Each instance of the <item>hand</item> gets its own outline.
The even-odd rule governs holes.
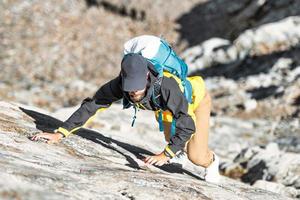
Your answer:
[[[167,163],[169,163],[167,162],[171,159],[165,155],[163,151],[162,153],[159,154],[154,156],[147,156],[144,160],[145,163],[147,164],[161,166]]]
[[[33,141],[39,141],[37,140],[42,139],[46,140],[46,143],[51,144],[51,143],[55,143],[59,142],[59,140],[64,136],[60,133],[50,133],[45,132],[37,134],[30,138]]]

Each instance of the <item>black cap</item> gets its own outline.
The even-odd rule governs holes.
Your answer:
[[[147,83],[148,64],[147,60],[145,58],[138,54],[127,54],[129,55],[125,55],[121,63],[121,67],[122,85],[123,90],[127,92],[141,90],[145,88]]]

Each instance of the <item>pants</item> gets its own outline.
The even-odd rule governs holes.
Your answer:
[[[195,115],[195,120],[196,131],[186,143],[184,150],[187,154],[190,161],[196,165],[204,167],[208,167],[213,159],[213,155],[212,151],[208,148],[209,128],[209,124],[211,108],[211,98],[208,92],[206,90],[203,94],[204,97],[199,100],[195,109],[192,110]],[[164,130],[165,139],[168,143],[170,139],[171,123],[164,121]],[[198,87],[198,85],[193,85],[193,87]]]

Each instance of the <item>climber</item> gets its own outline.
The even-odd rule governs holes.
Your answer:
[[[156,113],[156,118],[165,134],[165,138],[168,144],[163,151],[156,155],[152,156],[147,156],[144,160],[146,164],[161,166],[169,162],[181,153],[184,152],[189,160],[193,163],[198,166],[204,167],[205,171],[204,179],[209,182],[218,183],[220,178],[218,166],[219,166],[219,159],[217,155],[209,149],[208,145],[209,129],[209,123],[211,107],[211,98],[206,88],[203,80],[200,76],[186,77],[191,86],[190,98],[185,94],[183,86],[180,84],[181,80],[175,75],[165,70],[161,73],[157,67],[159,66],[166,65],[170,56],[173,56],[173,63],[178,61],[180,66],[184,65],[171,49],[167,55],[167,59],[163,59],[164,63],[155,62],[155,54],[162,57],[163,53],[163,48],[169,46],[159,38],[154,36],[139,36],[128,41],[125,44],[124,56],[121,63],[121,70],[119,75],[99,88],[92,98],[87,98],[83,100],[80,107],[57,129],[52,133],[43,132],[32,137],[33,142],[43,138],[49,143],[57,142],[79,129],[88,123],[98,112],[107,108],[114,102],[123,98],[123,108],[134,107],[134,109],[151,110]],[[135,115],[132,126],[136,117]]]

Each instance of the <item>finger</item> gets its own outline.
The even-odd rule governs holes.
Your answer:
[[[152,156],[149,156],[146,161],[147,165],[148,164],[153,160]]]
[[[161,166],[165,164],[167,162],[163,159],[161,160],[159,160],[156,164],[159,166]]]
[[[148,162],[148,161],[151,157],[152,156],[147,156],[144,160],[144,162]]]
[[[153,158],[149,164],[151,165],[155,164],[158,160],[154,158]]]
[[[151,165],[151,161],[152,162],[154,158],[151,156],[147,161],[146,163]]]
[[[35,135],[30,138],[32,141],[37,141],[39,139],[39,135]]]
[[[162,163],[162,165],[164,165],[168,163],[168,160],[164,160]]]
[[[44,133],[40,133],[35,135],[31,138],[37,139],[44,136],[46,134]]]
[[[54,139],[52,139],[52,135],[47,133],[40,133],[42,134],[38,134],[34,136],[34,141],[40,141],[45,142],[50,144],[52,142],[48,142]]]
[[[161,166],[165,164],[165,162],[163,161],[159,161],[155,164],[158,166]]]
[[[33,136],[29,138],[30,140],[35,141],[35,137],[37,136]]]

